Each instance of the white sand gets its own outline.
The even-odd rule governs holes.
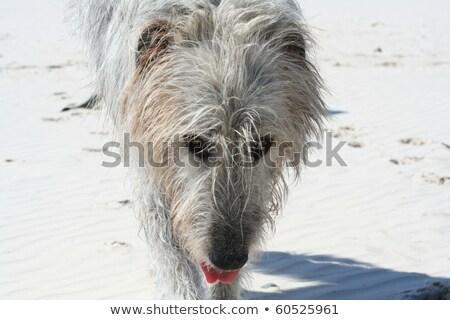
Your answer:
[[[304,10],[318,43],[317,62],[331,92],[327,99],[331,109],[340,112],[329,126],[336,138],[350,141],[341,154],[349,166],[322,167],[305,170],[302,183],[292,189],[290,200],[279,222],[276,234],[269,242],[261,263],[255,266],[254,278],[246,296],[254,298],[323,299],[449,298],[445,285],[450,278],[450,149],[442,143],[450,145],[450,22],[448,18],[450,2],[444,0],[422,1],[375,1],[371,4],[354,0],[303,0]],[[89,96],[89,73],[75,40],[67,37],[68,27],[63,24],[63,1],[4,0],[0,2],[0,172],[0,299],[151,299],[154,295],[144,243],[138,234],[139,227],[129,203],[118,203],[130,199],[124,168],[107,169],[100,166],[103,159],[100,147],[109,138],[97,111],[59,112],[62,107],[81,102]]]

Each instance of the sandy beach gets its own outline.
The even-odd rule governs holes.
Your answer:
[[[380,1],[368,3],[354,0],[306,0],[300,2],[317,44],[315,60],[328,88],[327,103],[334,116],[327,126],[333,137],[333,142],[347,141],[340,153],[348,166],[336,164],[305,169],[300,183],[292,187],[285,210],[278,219],[276,232],[268,241],[260,262],[252,266],[253,278],[243,296],[251,299],[450,299],[450,39],[450,2],[441,0],[421,1]],[[146,247],[132,208],[127,168],[105,168],[100,165],[105,159],[102,150],[103,144],[111,139],[110,130],[99,110],[79,110],[61,112],[62,108],[82,103],[90,96],[92,79],[78,41],[71,34],[71,27],[67,20],[64,1],[50,0],[0,1],[0,174],[0,299],[154,299],[154,286],[148,270]],[[325,154],[317,152],[316,157],[323,160]]]

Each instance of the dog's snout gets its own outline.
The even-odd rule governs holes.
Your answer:
[[[239,250],[232,249],[227,250],[213,250],[209,255],[210,262],[216,267],[226,271],[232,270],[236,270],[241,268],[245,265],[248,260],[248,251],[244,249],[237,249]]]

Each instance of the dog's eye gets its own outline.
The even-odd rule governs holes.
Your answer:
[[[253,142],[250,150],[252,159],[256,162],[263,156],[268,153],[272,145],[272,142],[269,137],[263,137],[265,138],[261,138],[259,142]]]
[[[192,138],[187,138],[187,145],[189,152],[195,155],[200,157],[203,160],[207,160],[211,155],[210,150],[211,146],[209,142],[199,137],[194,137]]]

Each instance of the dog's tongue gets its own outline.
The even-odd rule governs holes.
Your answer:
[[[201,268],[205,276],[208,283],[211,284],[215,283],[219,281],[225,284],[229,284],[233,282],[236,278],[239,273],[240,270],[231,271],[229,272],[212,267],[208,267],[204,264],[201,264]]]

